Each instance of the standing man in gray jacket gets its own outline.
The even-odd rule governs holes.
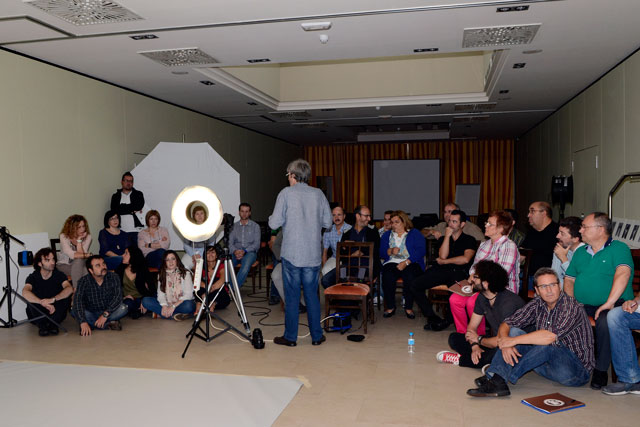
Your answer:
[[[319,345],[326,340],[320,322],[320,302],[318,296],[318,282],[322,259],[321,240],[322,228],[329,228],[332,223],[331,212],[328,201],[321,190],[308,186],[311,170],[309,163],[302,159],[296,159],[288,165],[286,174],[290,186],[281,191],[277,198],[273,213],[269,218],[269,225],[271,229],[283,228],[283,239],[281,255],[284,283],[285,313],[285,331],[283,336],[274,338],[274,344],[296,346],[298,335],[300,290],[302,287],[307,309],[307,314],[310,332],[313,345]]]

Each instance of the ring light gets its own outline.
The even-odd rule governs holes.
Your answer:
[[[172,222],[185,239],[195,242],[199,242],[207,240],[214,235],[221,223],[223,218],[223,214],[221,202],[213,191],[208,188],[201,186],[191,186],[183,189],[173,203],[171,213]],[[206,220],[201,224],[197,224],[193,218],[193,209],[198,206],[204,207],[206,214]]]

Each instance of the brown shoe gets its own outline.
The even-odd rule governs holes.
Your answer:
[[[122,330],[122,326],[120,321],[118,320],[114,321],[110,321],[107,326],[108,329],[111,330],[121,331]]]

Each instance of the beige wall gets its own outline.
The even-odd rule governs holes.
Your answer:
[[[47,231],[51,237],[57,237],[65,218],[74,212],[87,216],[95,240],[111,195],[120,184],[120,175],[144,158],[133,153],[149,153],[159,141],[181,141],[183,133],[187,142],[208,141],[241,175],[241,199],[252,203],[255,220],[266,220],[272,209],[277,194],[285,185],[284,172],[289,161],[302,155],[299,147],[78,75],[0,50],[0,181],[0,225],[5,225],[15,234]],[[97,252],[97,243],[91,247]]]
[[[640,172],[640,51],[617,67],[519,140],[516,144],[516,181],[517,207],[519,212],[525,212],[529,202],[533,200],[551,200],[551,177],[555,175],[583,175],[583,179],[575,179],[574,185],[576,195],[573,205],[567,205],[566,215],[580,215],[596,209],[607,212],[607,195],[620,176],[627,172]],[[613,199],[613,216],[640,219],[640,183],[626,183]],[[598,168],[594,168],[596,155]],[[556,219],[558,208],[554,206]]]

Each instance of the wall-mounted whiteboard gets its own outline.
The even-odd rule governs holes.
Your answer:
[[[458,184],[456,187],[455,202],[460,208],[463,211],[470,216],[477,216],[479,208],[480,188],[480,184]]]
[[[372,195],[373,215],[375,220],[382,220],[386,210],[402,210],[408,213],[410,217],[430,213],[440,214],[440,160],[436,159],[429,160],[372,160]]]

